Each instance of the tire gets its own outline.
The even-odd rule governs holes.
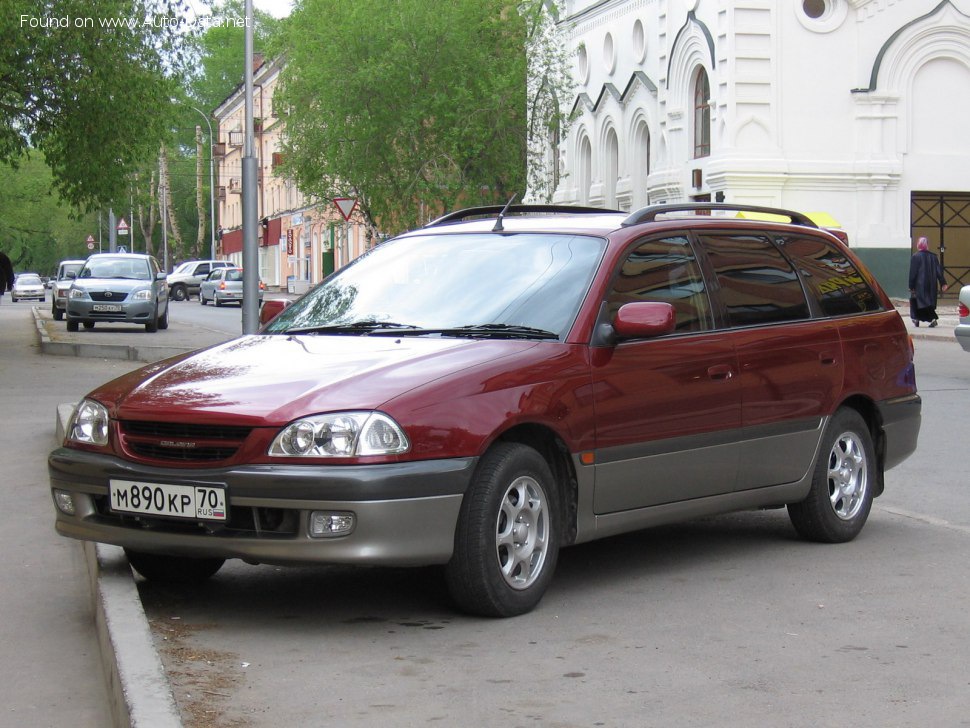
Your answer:
[[[218,294],[214,294],[214,299],[213,299],[215,307],[221,307],[223,306],[223,302],[219,299]]]
[[[207,302],[203,294],[201,288],[200,290],[199,297],[200,303],[203,307],[204,306],[208,303]]]
[[[449,592],[459,608],[471,614],[494,617],[511,617],[529,612],[539,603],[551,580],[557,563],[562,527],[559,494],[549,466],[536,450],[520,444],[500,442],[483,456],[462,502],[455,538],[455,549],[445,571]]]
[[[168,316],[169,312],[167,306],[165,313],[158,318],[158,329],[163,330],[167,330],[169,325]]]
[[[175,301],[184,301],[188,299],[188,292],[186,287],[181,284],[177,284],[172,287],[170,294],[171,299]]]
[[[68,318],[66,322],[66,328],[68,332],[77,332],[79,329],[79,324],[78,320]]]
[[[224,563],[226,559],[218,558],[196,558],[149,553],[131,550],[126,548],[124,550],[130,564],[137,572],[149,581],[164,583],[197,583],[205,581],[216,573]]]
[[[797,532],[806,539],[827,543],[841,543],[855,539],[865,524],[871,508],[878,466],[869,428],[859,413],[850,409],[839,409],[826,428],[813,475],[812,485],[807,498],[803,502],[788,504],[789,516]]]
[[[93,321],[83,321],[82,323],[84,328],[87,330],[92,330],[95,326],[95,322]]]
[[[159,318],[157,308],[151,320],[145,324],[145,328],[146,332],[150,333],[154,333],[158,331],[159,325]]]
[[[59,321],[63,320],[64,316],[64,312],[55,305],[52,305],[52,316],[55,321]]]

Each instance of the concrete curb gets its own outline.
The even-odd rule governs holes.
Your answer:
[[[172,690],[155,647],[152,635],[130,567],[121,547],[83,541],[84,551],[101,659],[106,678],[113,725],[117,728],[182,728],[182,722]],[[58,446],[62,442],[68,421],[74,409],[74,404],[60,404],[57,408],[55,433]]]
[[[83,343],[55,341],[51,338],[46,325],[47,321],[41,313],[38,307],[33,307],[32,311],[39,336],[39,343],[42,354],[51,355],[102,358],[147,362],[153,362],[190,351],[185,348],[97,343]]]

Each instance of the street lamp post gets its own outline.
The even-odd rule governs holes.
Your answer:
[[[202,116],[207,125],[209,133],[209,146],[210,156],[209,160],[210,174],[210,230],[211,250],[210,259],[215,259],[216,254],[215,231],[214,179],[214,168],[213,139],[212,128],[207,115],[197,108],[193,106],[191,108]]]

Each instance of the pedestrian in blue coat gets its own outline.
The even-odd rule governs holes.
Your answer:
[[[928,249],[927,237],[920,237],[917,244],[918,250],[912,257],[909,271],[910,313],[913,324],[918,327],[921,321],[929,322],[930,327],[937,327],[938,319],[936,311],[939,287],[944,293],[948,289],[941,264],[937,256]]]

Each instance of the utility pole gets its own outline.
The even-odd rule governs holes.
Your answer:
[[[253,74],[253,0],[245,0],[245,97],[244,155],[242,161],[242,202],[243,265],[242,333],[246,335],[255,333],[258,328],[258,259],[257,160],[254,149]]]

